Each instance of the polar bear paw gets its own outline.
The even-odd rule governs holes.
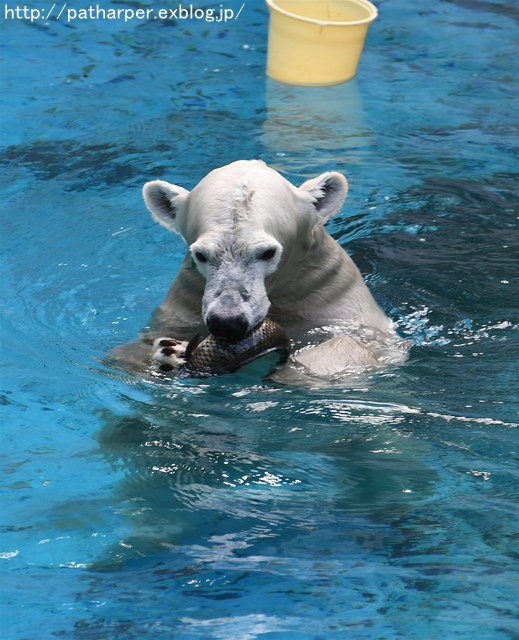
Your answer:
[[[188,343],[184,341],[177,340],[166,337],[160,337],[155,340],[153,344],[152,363],[154,369],[161,373],[168,373],[176,371],[179,367],[185,364],[185,354]]]

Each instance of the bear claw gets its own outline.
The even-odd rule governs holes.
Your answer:
[[[164,364],[159,366],[159,371],[164,372],[171,372],[173,369],[174,371],[174,366],[170,364]]]
[[[180,342],[175,340],[169,339],[159,339],[159,346],[164,347],[172,347],[177,346],[181,343]]]
[[[161,337],[155,340],[153,344],[152,363],[152,367],[157,371],[164,373],[169,373],[176,370],[185,363],[185,351],[187,346],[187,342],[180,341],[173,339]]]

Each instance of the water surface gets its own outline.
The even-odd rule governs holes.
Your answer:
[[[345,85],[320,89],[290,88],[265,79],[267,11],[260,3],[247,2],[237,21],[217,24],[193,21],[3,21],[1,154],[3,195],[2,373],[3,445],[3,627],[8,640],[193,638],[236,639],[510,639],[519,635],[517,572],[518,435],[517,140],[517,5],[513,2],[415,1],[379,2],[380,17],[371,29],[357,80]],[[326,170],[340,170],[350,178],[350,199],[328,228],[358,263],[377,299],[413,346],[406,365],[309,390],[273,384],[253,370],[204,381],[148,382],[109,371],[100,361],[109,348],[134,339],[164,295],[183,257],[183,243],[152,222],[141,200],[140,188],[147,179],[163,178],[191,189],[209,170],[238,158],[262,158],[297,184]]]

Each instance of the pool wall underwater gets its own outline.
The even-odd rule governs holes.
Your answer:
[[[203,7],[234,12],[230,20],[159,18],[160,4],[111,1],[100,8],[151,10],[147,19],[73,17],[79,6],[36,2],[0,7],[2,240],[1,324],[2,494],[2,586],[0,626],[4,640],[99,639],[368,640],[510,640],[519,636],[518,539],[518,228],[517,25],[517,2],[381,0],[354,81],[326,88],[291,87],[265,78],[268,9],[261,1],[205,3]],[[412,346],[406,364],[306,388],[272,383],[254,369],[204,380],[149,380],[113,371],[102,362],[107,350],[136,338],[165,294],[186,252],[181,239],[154,224],[141,199],[141,187],[149,179],[163,179],[190,189],[212,169],[238,159],[262,158],[296,185],[329,169],[345,173],[351,186],[348,200],[327,228],[358,264],[373,294]]]

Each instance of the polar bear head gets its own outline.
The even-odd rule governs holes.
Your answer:
[[[298,287],[298,266],[315,243],[324,222],[341,207],[347,192],[347,181],[340,173],[328,172],[306,182],[297,188],[261,161],[238,161],[211,172],[190,191],[167,182],[158,180],[146,183],[143,189],[144,201],[155,219],[163,226],[180,234],[188,245],[193,263],[205,280],[205,289],[201,304],[202,318],[211,334],[239,340],[265,318],[270,308],[269,292],[280,273]]]

